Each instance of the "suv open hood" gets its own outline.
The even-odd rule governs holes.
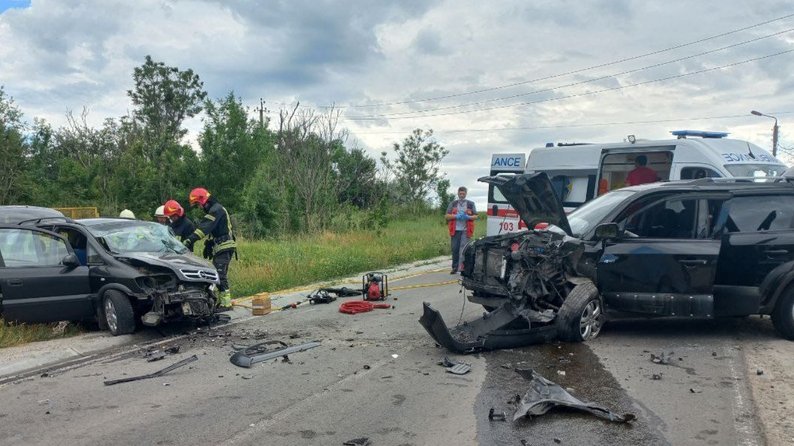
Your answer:
[[[553,189],[552,185],[546,173],[540,173],[509,176],[488,176],[479,178],[478,181],[495,185],[519,214],[524,223],[531,229],[538,223],[544,222],[560,227],[567,235],[572,235],[569,223],[565,214],[563,206]]]

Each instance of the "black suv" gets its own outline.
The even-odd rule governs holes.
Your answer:
[[[115,335],[134,332],[138,318],[143,324],[153,326],[174,319],[208,319],[214,314],[216,303],[215,289],[218,282],[217,271],[207,262],[193,255],[177,240],[166,226],[151,222],[112,218],[87,219],[74,221],[51,209],[0,205],[0,308],[6,321],[45,322],[64,320],[97,321],[102,328],[107,328]]]
[[[467,298],[491,311],[481,319],[448,332],[439,314],[426,303],[421,323],[438,342],[454,350],[463,351],[505,347],[558,338],[570,341],[584,341],[598,336],[608,311],[612,315],[688,318],[709,318],[758,314],[771,314],[775,329],[786,339],[794,339],[794,185],[782,178],[763,180],[735,180],[705,179],[643,185],[613,191],[583,205],[567,216],[545,173],[507,177],[484,177],[479,180],[496,185],[518,212],[529,229],[542,222],[553,225],[546,229],[492,236],[471,242],[464,251],[463,286],[472,292]]]

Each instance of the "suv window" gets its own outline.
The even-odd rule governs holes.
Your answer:
[[[68,253],[65,241],[55,236],[35,231],[22,229],[0,229],[0,251],[5,267],[40,266],[59,266],[62,260]]]
[[[679,238],[689,239],[698,237],[696,229],[698,220],[697,209],[698,199],[687,199],[675,198],[662,201],[629,214],[626,218],[619,222],[619,226],[632,235],[645,238]]]
[[[736,197],[731,200],[726,228],[730,232],[747,232],[783,230],[794,228],[794,195],[763,195],[761,196],[748,196]]]

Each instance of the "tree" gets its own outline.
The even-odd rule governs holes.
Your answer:
[[[436,182],[436,192],[438,197],[439,203],[439,207],[441,210],[445,210],[451,202],[455,199],[455,195],[448,192],[450,185],[450,180],[445,178]]]
[[[154,62],[148,54],[143,65],[134,69],[133,77],[135,84],[134,89],[127,92],[136,108],[133,113],[133,125],[140,128],[144,144],[141,148],[142,161],[152,165],[157,180],[154,184],[157,199],[163,202],[174,190],[185,186],[172,174],[176,170],[183,171],[181,164],[185,162],[185,156],[190,148],[179,143],[186,131],[181,127],[185,119],[197,115],[202,109],[202,103],[206,96],[200,77],[190,69],[182,71],[175,67],[170,67],[161,62]]]
[[[7,96],[2,86],[0,86],[0,203],[7,204],[15,202],[23,192],[20,183],[24,175],[29,146],[25,143],[23,133],[26,127],[22,121],[22,113],[15,105],[13,99]]]
[[[223,197],[223,203],[229,209],[236,209],[243,201],[243,190],[249,178],[253,176],[268,151],[272,153],[274,136],[267,128],[266,124],[261,125],[249,119],[240,99],[235,98],[232,91],[226,97],[215,102],[209,101],[205,102],[206,117],[204,121],[204,127],[199,136],[199,143],[201,148],[202,172],[205,179],[203,185],[213,193]]]
[[[399,194],[403,201],[415,204],[425,201],[433,187],[442,178],[439,172],[440,161],[450,152],[434,140],[432,128],[426,131],[415,129],[411,134],[403,140],[402,144],[394,143],[393,149],[397,159],[393,161],[389,160],[384,152],[381,160],[386,168],[394,171],[395,179]]]
[[[301,215],[303,229],[313,233],[324,228],[327,219],[334,211],[336,207],[332,162],[333,154],[344,145],[348,132],[338,129],[339,110],[332,108],[324,114],[319,114],[310,109],[300,109],[297,103],[293,110],[281,110],[279,118],[279,126],[275,159],[279,175],[280,189],[284,191],[287,198],[285,202],[296,212],[289,215]]]
[[[343,145],[338,145],[332,158],[334,170],[336,175],[336,190],[339,203],[348,203],[360,208],[367,208],[375,203],[378,195],[377,172],[376,161],[365,153],[363,149],[355,148],[348,150]]]

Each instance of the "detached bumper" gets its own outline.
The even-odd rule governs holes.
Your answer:
[[[446,325],[440,313],[425,302],[423,306],[424,310],[419,322],[437,343],[451,351],[458,353],[472,353],[485,350],[492,350],[518,347],[549,342],[557,338],[557,331],[553,324],[535,328],[521,329],[507,329],[503,328],[518,318],[511,304],[504,304],[494,311],[485,315],[481,318],[458,326],[450,330]]]

